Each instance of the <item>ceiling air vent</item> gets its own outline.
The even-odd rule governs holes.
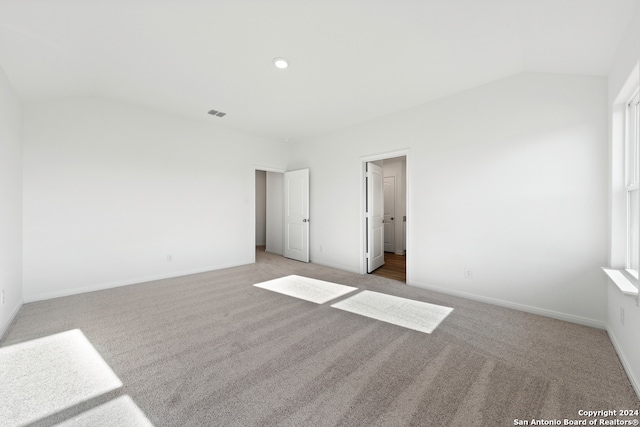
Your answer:
[[[218,117],[223,117],[227,114],[226,113],[219,111],[215,110],[211,110],[207,113]]]

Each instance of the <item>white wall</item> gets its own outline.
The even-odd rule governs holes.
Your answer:
[[[265,250],[268,252],[283,255],[284,249],[284,244],[283,240],[284,234],[284,203],[283,190],[284,182],[282,173],[272,172],[266,172],[266,190],[267,194],[266,207],[266,246]]]
[[[22,279],[22,154],[21,131],[21,104],[2,68],[0,66],[0,291],[4,290],[5,300],[4,304],[0,303],[0,340],[23,303]]]
[[[610,171],[610,237],[609,266],[621,268],[625,265],[625,257],[626,197],[624,187],[624,171],[621,167],[624,143],[623,130],[624,124],[622,120],[624,109],[623,102],[631,95],[629,87],[625,87],[627,82],[636,87],[640,81],[640,8],[639,8],[614,61],[609,80],[609,104],[611,108]],[[609,281],[608,288],[607,311],[608,309],[607,330],[640,399],[640,309],[638,300],[622,294],[613,283]],[[624,310],[624,325],[621,319],[621,310]]]
[[[264,246],[266,243],[266,205],[267,199],[266,176],[266,172],[261,170],[256,170],[255,173],[256,177],[255,190],[256,197],[255,208],[255,216],[256,220],[255,233],[255,246]]]
[[[413,285],[489,301],[577,322],[603,327],[606,319],[606,289],[601,269],[607,254],[607,79],[598,77],[524,73],[371,122],[340,131],[297,146],[292,154],[289,169],[308,167],[314,172],[311,187],[311,257],[315,262],[353,271],[361,271],[362,233],[362,157],[408,148],[408,231],[407,242],[408,282]],[[473,269],[473,279],[463,278],[464,267]]]
[[[255,260],[255,164],[284,168],[288,152],[283,144],[223,129],[215,124],[189,120],[142,108],[95,98],[84,98],[31,103],[24,106],[24,299],[30,301],[182,274],[249,263]]]

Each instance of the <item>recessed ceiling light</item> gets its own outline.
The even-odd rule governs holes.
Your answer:
[[[288,67],[289,65],[289,61],[285,58],[281,57],[277,57],[273,59],[273,62],[276,67],[280,69],[284,69]]]

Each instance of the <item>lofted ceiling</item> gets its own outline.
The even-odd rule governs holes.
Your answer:
[[[638,0],[109,0],[0,0],[0,63],[23,102],[59,97],[100,96],[149,107],[276,140],[300,141],[428,102],[428,101],[524,71],[580,74],[606,76],[622,36],[640,5]],[[274,57],[287,57],[290,67],[280,71],[271,62]],[[211,108],[228,114],[222,118],[206,114]]]

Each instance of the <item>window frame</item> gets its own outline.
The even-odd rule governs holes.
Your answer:
[[[625,176],[626,206],[626,235],[625,270],[637,280],[639,279],[640,254],[640,87],[636,89],[625,106],[625,145],[624,154]]]

